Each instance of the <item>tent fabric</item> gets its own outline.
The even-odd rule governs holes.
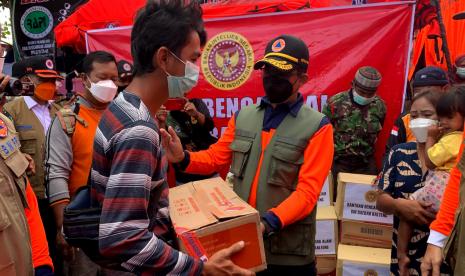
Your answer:
[[[146,0],[89,0],[64,21],[55,28],[56,43],[58,48],[66,47],[70,47],[79,53],[86,53],[85,42],[85,35],[88,30],[127,26],[132,26],[136,12],[146,3]],[[359,0],[257,0],[230,0],[218,3],[210,4],[203,4],[204,19],[208,19],[274,12],[294,10],[309,8],[319,8],[333,6],[351,5],[353,3],[359,3]],[[373,0],[369,3],[382,2],[392,2],[396,0]]]
[[[447,40],[452,62],[453,63],[456,57],[465,53],[465,20],[453,20],[453,16],[457,13],[465,10],[465,1],[444,0],[446,1],[441,1],[441,7],[442,15],[446,31]],[[428,37],[431,32],[431,25],[427,25],[420,30],[419,30],[415,41],[409,77],[412,77],[416,66],[420,58],[423,48],[425,51],[425,61],[427,66],[437,66],[447,70],[446,60],[444,54],[441,50],[442,44],[442,39],[437,37],[437,46],[434,39],[429,39]],[[439,52],[436,51],[438,46]]]

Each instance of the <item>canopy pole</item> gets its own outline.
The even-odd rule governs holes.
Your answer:
[[[446,33],[446,29],[444,23],[442,15],[440,0],[433,0],[431,1],[436,8],[437,17],[440,28],[440,32],[442,40],[442,50],[445,56],[446,60],[447,67],[449,75],[449,78],[452,80],[454,76],[453,68],[449,49],[448,44]]]

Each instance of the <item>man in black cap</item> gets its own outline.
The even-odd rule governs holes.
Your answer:
[[[379,134],[383,126],[386,113],[386,105],[382,99],[375,94],[381,82],[382,77],[378,70],[370,66],[366,66],[358,69],[353,80],[351,89],[337,94],[330,98],[322,111],[330,120],[334,128],[335,153],[332,171],[334,183],[337,183],[337,177],[339,172],[366,174],[374,175],[378,173],[374,156],[376,142]],[[336,195],[337,185],[334,185],[335,193]]]
[[[281,35],[267,44],[264,58],[258,61],[254,68],[262,71],[262,78],[265,95],[260,104],[244,107],[231,119],[226,130],[217,143],[213,144],[209,149],[197,152],[183,151],[180,140],[173,129],[161,130],[168,160],[180,169],[188,173],[209,174],[228,168],[233,175],[233,188],[237,194],[260,212],[265,242],[265,247],[268,270],[257,275],[316,275],[314,258],[316,205],[320,191],[331,166],[334,148],[332,127],[328,119],[322,114],[306,106],[299,90],[308,80],[309,51],[307,46],[301,39],[288,35]]]
[[[28,174],[29,180],[38,200],[39,208],[46,232],[51,252],[54,250],[55,229],[52,215],[48,206],[48,202],[46,194],[44,180],[44,149],[45,137],[52,119],[60,107],[52,102],[56,92],[56,81],[62,78],[55,69],[54,63],[50,58],[37,56],[25,59],[14,64],[12,75],[23,83],[28,83],[34,86],[34,96],[19,97],[10,102],[5,104],[3,110],[6,115],[11,118],[19,135],[22,152],[31,156],[34,161],[36,168],[35,174]]]
[[[132,64],[125,60],[121,60],[117,63],[118,77],[117,81],[115,81],[115,83],[118,87],[118,92],[120,92],[124,90],[129,84],[132,81],[133,77],[134,69]]]
[[[465,54],[464,54],[457,56],[454,63],[454,72],[455,74],[454,85],[465,85]]]
[[[453,18],[455,20],[465,20],[465,11],[461,11],[463,12],[460,12],[454,15]]]
[[[428,66],[416,72],[412,82],[412,99],[416,95],[423,92],[430,91],[441,93],[445,92],[449,84],[446,72],[441,68],[433,66]],[[409,106],[396,120],[392,129],[386,146],[385,156],[387,155],[392,147],[398,144],[415,141],[415,137],[409,127],[410,117]]]

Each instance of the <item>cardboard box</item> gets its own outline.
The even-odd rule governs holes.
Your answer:
[[[376,223],[393,224],[393,215],[386,215],[376,209],[376,203],[378,192],[377,193],[378,188],[372,184],[377,176],[342,173],[338,174],[338,196],[336,200],[336,210],[339,220],[352,220]]]
[[[390,249],[392,245],[392,234],[393,230],[392,225],[378,224],[355,221],[347,220],[342,220],[341,225],[341,244],[351,245],[373,247]]]
[[[318,207],[332,206],[333,204],[333,184],[332,175],[330,171],[325,181],[324,185],[320,193],[320,194],[318,202]]]
[[[335,210],[333,206],[329,206],[325,207],[317,207],[316,224],[315,249],[315,255],[335,255],[336,253],[338,241],[338,223],[336,214]]]
[[[352,246],[340,244],[338,248],[337,271],[337,276],[386,276],[390,275],[391,250],[386,249]]]
[[[336,275],[337,261],[337,256],[335,255],[329,255],[325,256],[316,256],[316,260],[317,274],[319,276],[334,276]]]
[[[181,250],[197,258],[211,257],[215,252],[228,247],[239,241],[244,241],[246,245],[242,251],[232,257],[233,262],[240,266],[257,272],[266,269],[266,261],[258,211],[253,208],[235,194],[220,177],[190,183],[170,189],[169,193],[170,214],[179,242]]]

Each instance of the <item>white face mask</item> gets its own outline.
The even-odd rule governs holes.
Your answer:
[[[168,76],[167,78],[168,84],[169,98],[175,98],[184,97],[186,93],[193,89],[197,84],[199,76],[199,67],[189,61],[185,62],[178,58],[175,54],[170,52],[173,56],[185,65],[185,76],[174,76],[165,71]]]
[[[428,128],[433,125],[437,125],[439,121],[435,120],[422,118],[418,118],[410,121],[409,126],[413,133],[416,138],[417,142],[421,143],[425,143],[427,139]]]
[[[465,81],[465,67],[457,67],[456,69],[456,73],[457,75],[460,79],[464,79]]]
[[[85,87],[88,89],[95,99],[102,103],[108,103],[112,101],[117,93],[117,89],[118,89],[114,82],[111,80],[103,80],[96,83],[91,82],[91,84],[90,88]]]

